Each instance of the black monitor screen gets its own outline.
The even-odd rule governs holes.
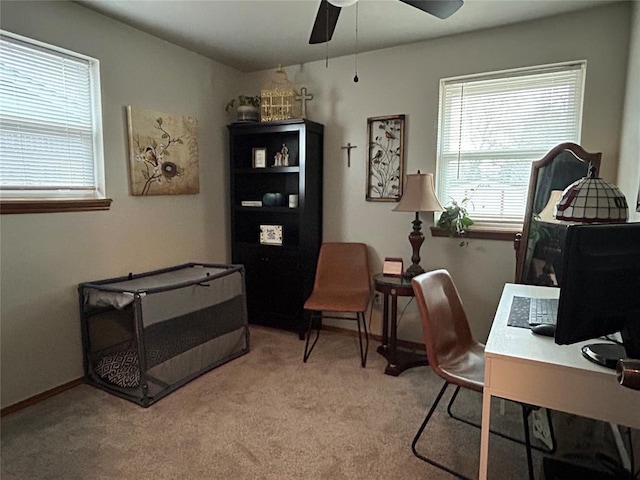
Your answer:
[[[599,337],[621,331],[627,356],[640,359],[640,223],[572,225],[568,227],[565,246],[563,272],[555,338],[557,344],[570,344]]]

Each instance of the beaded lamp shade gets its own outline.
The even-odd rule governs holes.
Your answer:
[[[625,223],[628,218],[628,207],[626,198],[618,187],[596,176],[592,168],[589,175],[568,186],[564,191],[557,205],[556,220],[580,223]]]
[[[279,67],[277,71],[273,74],[271,81],[271,85],[267,88],[261,90],[261,121],[277,121],[300,117],[300,110],[294,98],[298,95],[293,84],[289,81],[286,73],[282,67]]]

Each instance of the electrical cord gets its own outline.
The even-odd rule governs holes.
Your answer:
[[[399,326],[407,307],[412,303],[415,297],[411,297],[410,299],[405,305],[401,311],[399,318],[397,319],[396,326],[397,327]],[[375,302],[375,293],[373,297],[372,296],[372,301],[370,301],[369,306],[369,317],[368,326],[369,332],[371,332],[371,328],[372,316],[373,305]]]
[[[411,297],[409,301],[406,303],[401,312],[399,318],[398,318],[396,323],[396,327],[399,327],[400,324],[404,314],[408,306],[414,301],[415,297]]]

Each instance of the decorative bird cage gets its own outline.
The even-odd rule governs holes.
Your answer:
[[[279,67],[272,77],[270,88],[261,90],[261,121],[263,122],[284,120],[294,118],[300,117],[300,109],[296,101],[297,93],[293,85],[288,79],[286,73],[282,67]]]

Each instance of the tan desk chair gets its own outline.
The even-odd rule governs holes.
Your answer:
[[[371,279],[368,262],[367,246],[362,243],[323,243],[319,255],[313,291],[304,305],[304,309],[312,312],[306,337],[303,361],[307,361],[319,337],[322,318],[332,318],[356,320],[358,324],[359,343],[362,368],[366,366],[368,347],[368,336],[365,318],[365,313],[371,297]],[[338,312],[355,314],[353,317],[340,317],[323,314],[323,312]],[[317,333],[315,339],[309,348],[309,342],[314,322],[317,326]],[[366,345],[363,350],[362,332],[360,323],[362,323]]]
[[[422,323],[424,339],[429,363],[434,372],[446,381],[427,414],[412,442],[412,450],[415,456],[459,478],[467,478],[459,473],[417,452],[416,445],[435,409],[450,384],[456,385],[456,389],[449,403],[447,410],[451,417],[477,427],[480,425],[454,416],[451,407],[460,389],[465,388],[482,393],[484,386],[484,370],[485,366],[484,345],[476,341],[472,336],[465,311],[456,287],[449,273],[442,269],[419,275],[412,280],[412,284]],[[530,413],[535,407],[522,403],[522,412],[529,478],[533,480],[533,469],[528,419]],[[491,432],[519,443],[523,442],[492,430]],[[556,449],[554,440],[554,447],[548,453]]]

